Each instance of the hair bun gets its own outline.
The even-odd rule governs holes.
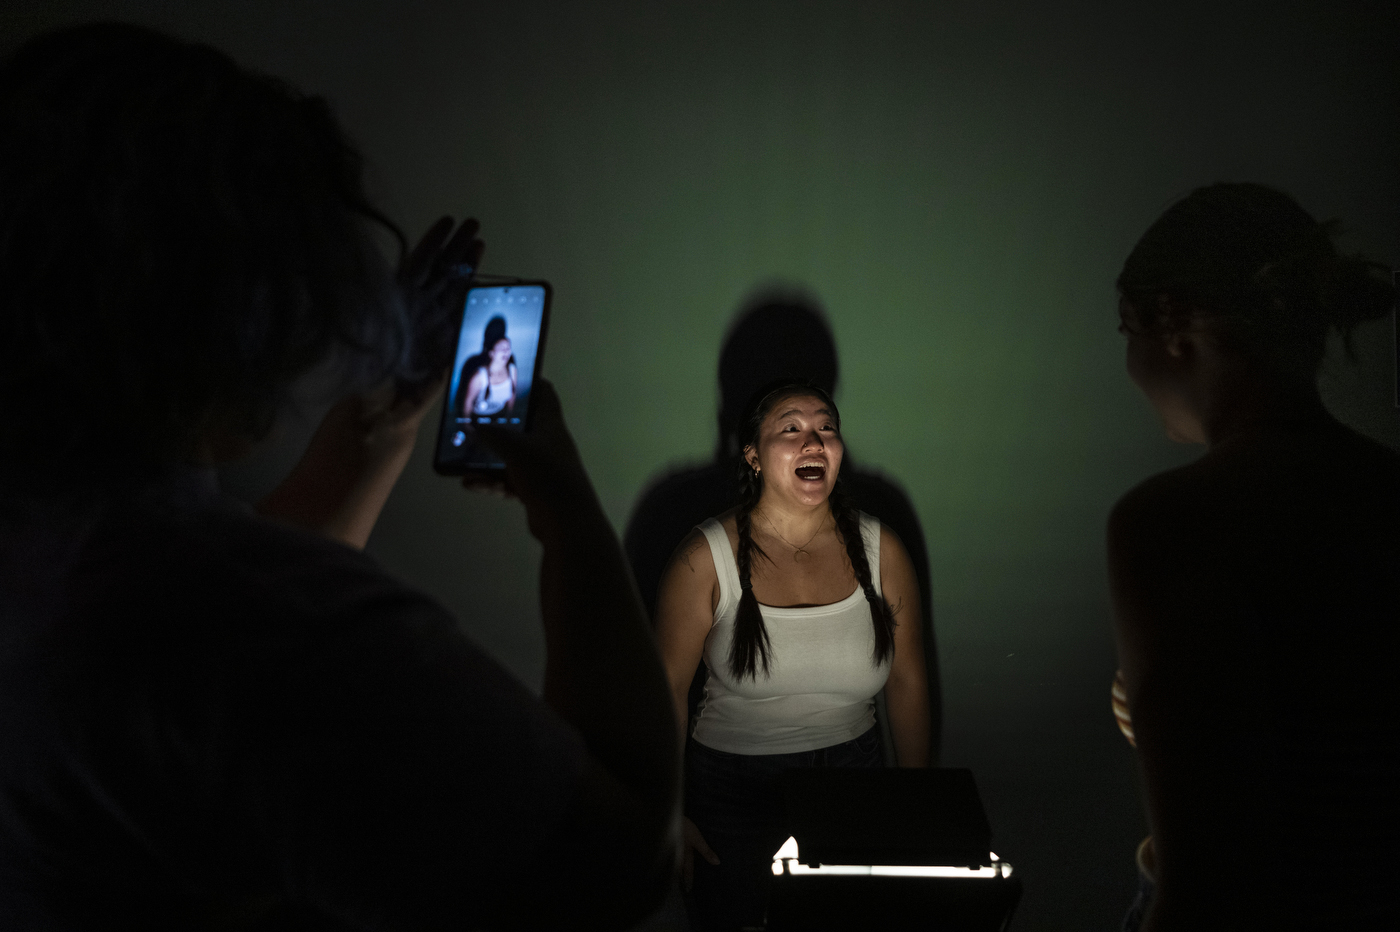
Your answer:
[[[1325,263],[1320,271],[1319,304],[1328,322],[1346,335],[1358,325],[1366,321],[1384,318],[1392,312],[1396,302],[1396,290],[1391,278],[1390,270],[1378,263],[1356,256],[1337,256]]]

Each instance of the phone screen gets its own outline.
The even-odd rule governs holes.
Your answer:
[[[489,424],[522,431],[528,426],[531,390],[537,376],[542,357],[550,294],[547,282],[524,282],[505,285],[473,286],[467,293],[454,364],[448,384],[435,460],[437,471],[450,474],[504,470],[504,463],[476,436],[477,425]]]

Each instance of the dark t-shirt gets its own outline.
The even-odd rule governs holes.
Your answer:
[[[186,476],[181,486],[97,503],[33,506],[0,498],[0,929],[261,928],[288,922],[333,928],[473,928],[505,916],[524,879],[537,873],[577,787],[586,755],[580,736],[460,633],[452,617],[433,601],[393,580],[365,555],[320,537],[262,520]]]

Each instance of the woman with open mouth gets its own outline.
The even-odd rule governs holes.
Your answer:
[[[681,543],[661,584],[656,615],[658,641],[687,743],[685,844],[682,881],[693,893],[693,915],[703,930],[730,930],[762,923],[772,856],[786,838],[777,784],[783,770],[808,767],[880,767],[885,763],[874,715],[874,697],[883,688],[899,766],[929,766],[930,730],[917,581],[910,559],[895,533],[848,504],[837,485],[843,452],[838,410],[824,390],[791,380],[762,390],[749,402],[741,433],[741,501],[736,507],[703,523]],[[687,690],[702,657],[706,667],[705,696],[692,720],[687,711]]]

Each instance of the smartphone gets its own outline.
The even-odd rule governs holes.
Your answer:
[[[488,424],[514,430],[529,429],[531,392],[541,369],[552,289],[545,281],[513,281],[507,284],[474,284],[466,294],[452,372],[448,381],[434,461],[435,471],[445,475],[504,476],[504,462],[477,436],[477,426]]]

